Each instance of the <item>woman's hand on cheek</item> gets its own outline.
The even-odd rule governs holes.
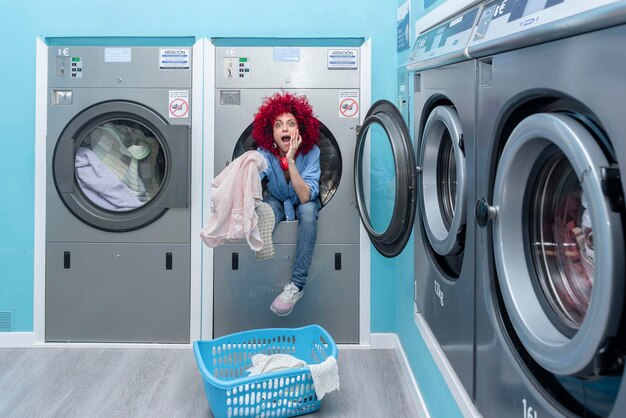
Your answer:
[[[294,135],[291,137],[289,150],[287,151],[286,156],[287,160],[290,161],[295,160],[296,153],[298,148],[302,141],[301,137],[299,134],[299,130],[295,130]]]

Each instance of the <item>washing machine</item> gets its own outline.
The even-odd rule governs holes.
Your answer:
[[[190,328],[190,117],[192,43],[174,41],[170,46],[85,46],[84,40],[64,43],[53,41],[49,47],[48,95],[46,147],[46,251],[45,276],[45,341],[50,342],[111,342],[188,343]]]
[[[360,39],[339,40],[330,46],[316,46],[307,41],[253,46],[241,40],[216,39],[215,98],[215,125],[214,164],[216,176],[236,157],[256,146],[251,135],[254,114],[265,99],[278,92],[288,92],[307,97],[320,123],[320,163],[321,167],[320,190],[321,209],[318,220],[318,235],[304,295],[290,316],[278,317],[268,309],[289,279],[295,256],[297,221],[283,221],[275,228],[273,239],[276,256],[270,260],[258,261],[255,254],[244,241],[228,242],[214,249],[214,272],[213,337],[253,328],[282,327],[297,327],[316,322],[330,332],[336,341],[342,343],[359,343],[359,223],[351,170],[359,115],[360,97]]]
[[[415,297],[417,308],[430,328],[470,398],[473,398],[474,363],[475,260],[473,208],[474,199],[476,94],[477,63],[465,56],[465,50],[479,13],[479,7],[473,7],[417,37],[408,71],[413,71],[414,87],[414,122],[418,175],[418,211],[414,231],[415,243],[414,247]]]
[[[626,162],[626,120],[622,115],[626,101],[623,69],[626,64],[626,53],[620,45],[626,36],[626,1],[501,1],[486,2],[467,52],[478,60],[479,71],[476,164],[476,268],[477,276],[476,349],[476,407],[486,417],[520,416],[529,417],[614,417],[626,415],[626,393],[624,371],[626,348],[624,245],[624,169]]]

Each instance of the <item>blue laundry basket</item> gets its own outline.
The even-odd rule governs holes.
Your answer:
[[[225,336],[209,341],[197,341],[193,343],[195,357],[203,379],[206,395],[213,414],[216,418],[229,417],[291,417],[318,411],[322,402],[317,398],[309,369],[305,367],[279,371],[248,377],[247,369],[252,367],[251,357],[256,354],[289,354],[310,364],[320,364],[330,356],[337,358],[337,348],[335,342],[325,329],[318,325],[311,325],[301,328],[277,328],[250,330]]]

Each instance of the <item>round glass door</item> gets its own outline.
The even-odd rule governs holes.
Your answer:
[[[624,245],[620,215],[611,210],[609,198],[603,192],[601,172],[609,163],[594,137],[574,118],[562,114],[544,113],[526,117],[512,132],[503,150],[497,170],[493,198],[497,213],[493,226],[494,255],[504,306],[517,336],[526,350],[542,368],[559,375],[584,375],[594,367],[596,357],[609,338],[615,336],[621,315],[624,291]]]
[[[113,119],[95,125],[81,136],[82,140],[76,149],[74,163],[76,181],[80,191],[88,202],[101,209],[114,212],[123,212],[132,211],[147,205],[158,193],[162,186],[165,173],[165,163],[163,147],[155,132],[146,125],[137,121],[126,119]]]
[[[320,129],[319,143],[320,153],[320,168],[321,170],[319,184],[319,196],[322,207],[329,203],[336,192],[341,180],[342,168],[342,159],[339,146],[334,136],[328,127],[318,120]],[[252,123],[243,131],[236,144],[231,159],[233,160],[240,156],[246,152],[257,148],[257,145],[252,135],[253,127]]]
[[[186,207],[188,203],[189,137],[188,126],[167,124],[160,116],[144,106],[130,102],[115,101],[101,103],[86,109],[69,122],[61,135],[54,150],[52,169],[57,190],[65,206],[82,222],[99,229],[115,232],[134,230],[152,223],[172,207]]]
[[[529,230],[529,242],[532,246],[530,253],[537,279],[535,282],[538,293],[546,303],[553,324],[570,337],[580,328],[589,308],[595,273],[593,229],[588,198],[584,194],[573,167],[563,152],[553,145],[543,152],[547,155],[536,163],[531,182],[534,186],[527,197]]]
[[[420,203],[424,227],[429,242],[435,252],[441,256],[454,256],[460,254],[464,249],[463,230],[465,226],[466,197],[465,174],[465,157],[463,148],[461,123],[457,113],[451,106],[438,106],[431,111],[423,130],[418,163],[421,168]]]
[[[357,138],[354,173],[355,179],[355,192],[362,222],[375,248],[385,257],[394,257],[402,251],[409,239],[413,225],[416,200],[414,155],[408,130],[400,113],[394,105],[387,101],[382,100],[375,103],[367,114]]]

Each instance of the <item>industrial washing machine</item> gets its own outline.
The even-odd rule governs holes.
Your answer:
[[[45,341],[50,342],[121,342],[188,343],[190,336],[190,115],[192,42],[184,39],[162,46],[84,46],[82,41],[52,42],[48,49],[48,83],[46,183]]]
[[[626,349],[624,245],[624,169],[626,162],[625,78],[626,52],[620,46],[626,37],[626,1],[504,1],[486,2],[467,51],[479,61],[477,136],[476,213],[477,228],[476,407],[486,417],[522,416],[530,418],[553,416],[617,417],[626,415],[624,360]]]
[[[279,223],[272,238],[277,255],[273,259],[260,261],[244,241],[226,243],[214,249],[213,337],[253,328],[280,327],[296,327],[312,323],[321,324],[339,343],[359,343],[359,224],[353,188],[352,165],[357,126],[359,122],[360,66],[360,39],[341,39],[329,46],[297,45],[287,42],[285,46],[251,46],[243,40],[215,39],[215,125],[214,164],[216,177],[235,157],[255,147],[251,134],[253,117],[265,98],[282,91],[307,96],[321,127],[320,160],[321,167],[320,196],[322,206],[318,220],[318,236],[304,296],[289,317],[278,317],[269,310],[272,301],[289,281],[294,258],[297,221]]]
[[[476,61],[465,57],[465,50],[479,13],[479,7],[472,7],[417,37],[408,69],[414,75],[414,122],[418,175],[417,188],[418,212],[414,230],[415,244],[414,248],[415,300],[418,310],[424,318],[469,396],[473,400],[474,365],[475,261],[473,207],[474,200],[476,93]]]

